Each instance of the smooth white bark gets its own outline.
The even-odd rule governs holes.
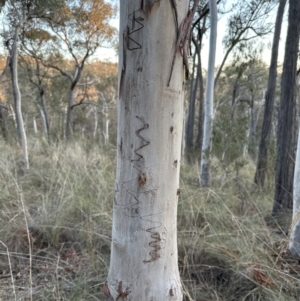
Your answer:
[[[48,131],[47,122],[44,112],[42,108],[40,108],[40,113],[43,121],[44,131],[48,137],[49,132],[48,134]]]
[[[28,170],[29,164],[27,144],[27,138],[23,119],[21,105],[21,95],[19,87],[18,78],[18,41],[21,24],[15,27],[14,40],[12,47],[10,51],[10,66],[12,83],[14,100],[14,105],[17,128],[18,140],[22,149],[25,166]]]
[[[12,105],[9,105],[9,111],[12,117],[14,124],[14,125],[17,130],[17,124],[16,117],[14,109]]]
[[[217,27],[217,4],[216,0],[209,0],[210,14],[210,48],[207,77],[206,82],[206,87],[204,123],[203,138],[201,157],[200,185],[205,186],[209,185],[210,179],[210,154],[212,134],[213,118],[213,109],[214,77],[215,59],[216,49]]]
[[[36,120],[36,117],[33,117],[33,125],[34,133],[37,134],[38,132]]]
[[[106,100],[103,100],[103,107],[102,111],[103,117],[103,131],[102,131],[104,139],[104,144],[107,144],[109,141],[109,124],[110,122],[108,118],[108,113]]]
[[[289,244],[289,249],[293,257],[300,257],[300,135],[298,135],[297,151],[296,156],[296,160],[294,174],[293,198],[293,217],[292,221],[290,237]]]
[[[93,134],[93,138],[96,139],[97,132],[98,126],[98,113],[96,109],[93,110],[94,116],[94,127]]]
[[[104,290],[111,300],[144,301],[182,301],[182,290],[178,268],[177,247],[177,225],[176,221],[179,184],[180,156],[183,119],[183,96],[184,71],[182,56],[177,52],[172,78],[169,87],[168,83],[177,35],[171,3],[167,1],[155,2],[151,10],[141,11],[141,0],[120,1],[120,46],[119,77],[118,128],[118,153],[114,204],[110,270]],[[177,1],[179,23],[187,13],[188,0]]]

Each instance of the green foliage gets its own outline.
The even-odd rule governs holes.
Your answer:
[[[113,46],[114,38],[117,30],[108,23],[116,15],[116,8],[110,4],[102,0],[68,0],[70,1],[65,1],[59,12],[55,7],[50,10],[50,15],[48,18],[44,18],[45,24],[51,31],[55,33],[58,40],[60,40],[60,45],[64,48],[55,47],[55,44],[50,45],[57,51],[67,50],[70,54],[78,56],[84,56],[87,51],[91,55],[100,46]]]
[[[24,32],[24,36],[28,39],[35,42],[37,41],[40,43],[44,42],[42,41],[47,41],[51,40],[55,42],[57,39],[55,36],[51,35],[48,31],[41,29],[37,29],[31,28],[33,29],[27,30],[28,31]]]
[[[227,167],[243,155],[243,148],[248,142],[246,133],[249,128],[248,122],[248,118],[242,114],[237,114],[236,120],[232,121],[228,118],[225,118],[226,115],[230,117],[230,112],[224,108],[220,113],[221,117],[216,119],[214,124],[213,133],[213,147],[212,152],[216,157],[220,159],[225,169]],[[243,109],[240,110],[243,111]]]

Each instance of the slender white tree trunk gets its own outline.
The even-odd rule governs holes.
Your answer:
[[[65,134],[66,140],[69,140],[73,132],[72,125],[72,107],[74,103],[75,96],[75,92],[74,89],[70,88],[69,92],[69,96],[67,108],[66,126],[65,130]]]
[[[48,134],[48,129],[46,120],[44,112],[42,108],[38,108],[40,109],[40,113],[43,121],[44,131],[46,134],[47,136]]]
[[[177,247],[177,225],[176,221],[179,183],[180,156],[183,119],[184,75],[183,60],[178,50],[176,57],[172,78],[169,87],[168,83],[177,35],[171,1],[143,1],[145,12],[141,9],[141,0],[120,1],[120,40],[118,126],[118,149],[114,204],[110,269],[106,283],[103,289],[109,300],[146,301],[181,301],[183,296],[178,268]],[[177,1],[179,23],[187,14],[189,0]],[[147,5],[153,4],[151,10]]]
[[[27,169],[29,168],[29,164],[27,144],[27,140],[22,113],[21,104],[21,95],[19,87],[18,78],[18,39],[20,28],[20,24],[15,28],[14,41],[11,51],[10,56],[10,66],[12,83],[14,100],[15,108],[15,112],[18,136],[19,142],[21,147],[22,147],[24,162]]]
[[[93,138],[96,139],[97,132],[98,126],[98,114],[96,109],[93,110],[94,116],[94,127],[93,134]]]
[[[108,112],[107,114],[106,109],[103,109],[102,111],[103,117],[104,115],[103,122],[103,131],[102,131],[104,139],[104,144],[107,144],[109,140],[109,125]]]
[[[244,143],[243,144],[243,159],[247,159],[246,158],[248,155],[249,145],[248,140],[249,142],[250,133],[250,129],[247,129],[245,134],[246,138]]]
[[[9,105],[9,111],[12,117],[14,124],[14,125],[17,130],[17,125],[15,112],[13,106],[11,105]]]
[[[105,130],[104,134],[105,138],[105,143],[106,145],[109,141],[109,124],[110,122],[108,118],[108,114],[106,114],[105,119],[106,119],[105,122]]]
[[[36,117],[33,117],[33,123],[34,133],[37,134],[38,132],[36,120]]]
[[[208,67],[208,72],[206,82],[205,110],[204,119],[203,142],[202,147],[201,160],[200,183],[201,186],[205,186],[209,185],[210,179],[210,154],[212,134],[213,118],[213,104],[214,82],[214,77],[215,57],[216,49],[217,27],[217,5],[216,0],[211,0],[209,1],[211,25],[210,30],[210,49]]]
[[[81,128],[81,135],[83,139],[85,135],[85,126],[84,124]]]
[[[48,114],[47,110],[46,105],[44,94],[44,90],[42,88],[41,99],[41,103],[42,107],[40,108],[41,114],[43,121],[44,126],[44,130],[48,138],[49,138],[50,125],[49,120]]]
[[[293,257],[300,257],[300,136],[298,133],[298,139],[297,148],[296,159],[294,175],[293,198],[293,217],[292,221],[290,237],[289,244],[289,249]]]

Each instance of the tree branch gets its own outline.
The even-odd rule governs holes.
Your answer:
[[[201,19],[208,15],[209,11],[209,2],[207,2],[203,8],[199,17],[193,24],[192,27],[192,31],[196,25],[201,21]],[[217,6],[221,1],[223,0],[218,0],[217,2]]]

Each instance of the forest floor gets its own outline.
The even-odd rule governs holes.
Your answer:
[[[83,143],[57,144],[49,145],[41,140],[29,140],[29,150],[31,167],[28,171],[22,168],[21,154],[13,147],[0,141],[0,301],[21,300],[47,301],[56,300],[106,300],[102,292],[109,266],[116,152],[112,147],[101,147]],[[178,237],[179,267],[183,284],[185,301],[264,301],[277,301],[300,300],[300,268],[299,261],[289,259],[286,253],[290,218],[274,221],[270,215],[272,206],[273,188],[272,183],[263,191],[259,191],[253,183],[254,165],[250,159],[237,170],[229,166],[223,171],[219,163],[215,158],[213,165],[213,184],[207,188],[198,188],[198,164],[183,166],[181,174],[181,190],[178,211]]]

